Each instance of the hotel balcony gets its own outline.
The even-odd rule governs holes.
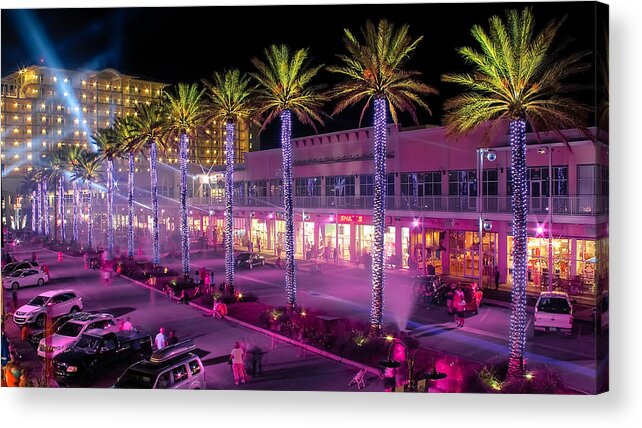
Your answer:
[[[412,213],[420,212],[449,213],[477,213],[477,197],[457,196],[425,196],[421,197],[403,196],[388,196],[387,201],[387,211],[396,211]],[[552,198],[553,215],[580,216],[595,216],[608,214],[608,197],[604,196],[585,195],[577,196],[556,196]],[[295,209],[326,210],[348,209],[359,210],[373,210],[373,196],[346,196],[342,197],[328,196],[298,196],[293,198]],[[283,205],[282,197],[269,197],[237,196],[234,201],[235,207],[280,210]],[[483,196],[484,213],[510,214],[512,210],[510,196]],[[207,207],[220,210],[225,208],[225,201],[223,197],[190,198],[189,204],[198,207]],[[549,197],[528,197],[528,214],[548,214]]]

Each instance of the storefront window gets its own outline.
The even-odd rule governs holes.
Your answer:
[[[479,277],[479,245],[478,232],[466,231],[451,231],[449,236],[450,256],[450,274],[456,276],[475,277]],[[498,233],[484,232],[482,238],[482,261],[483,275],[486,281],[490,281],[494,273],[494,269],[497,264],[497,245]]]
[[[537,290],[543,289],[547,289],[549,281],[548,277],[549,273],[549,242],[548,238],[534,237],[529,237],[527,242],[528,264],[528,286],[532,287]],[[552,239],[553,263],[554,268],[553,279],[554,287],[563,287],[567,286],[570,279],[570,273],[571,239],[556,239]],[[513,240],[510,235],[507,240],[508,281],[512,282],[512,267],[513,259],[512,255],[513,245]]]
[[[443,253],[443,233],[438,230],[430,229],[422,230],[419,226],[410,230],[410,238],[406,252],[410,255],[407,263],[409,268],[423,270],[430,270],[429,266],[434,266],[436,274],[441,274],[442,270],[442,264],[441,257]],[[425,233],[425,238],[422,238],[422,232]]]
[[[268,249],[267,228],[265,220],[259,219],[252,219],[252,233],[253,247],[254,251],[262,251]]]

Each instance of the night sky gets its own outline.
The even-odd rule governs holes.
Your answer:
[[[121,72],[168,83],[187,82],[200,82],[201,78],[209,78],[213,71],[234,67],[246,71],[253,71],[250,58],[263,55],[263,49],[269,45],[284,43],[294,48],[308,47],[315,63],[336,63],[336,54],[344,51],[342,39],[344,27],[357,31],[367,19],[375,21],[385,18],[397,24],[409,23],[412,36],[424,35],[424,39],[408,67],[422,71],[424,80],[439,89],[440,95],[428,99],[433,115],[420,114],[421,124],[440,124],[443,100],[457,93],[458,86],[439,82],[442,73],[468,70],[455,51],[458,46],[476,46],[469,31],[473,24],[482,24],[486,29],[489,16],[496,14],[502,15],[505,9],[526,7],[524,3],[454,4],[271,6],[152,8],[2,10],[2,77],[21,67],[39,63],[44,57],[45,65],[76,69],[113,67]],[[561,2],[557,3],[534,3],[534,11],[539,29],[552,18],[568,17],[560,33],[560,40],[571,39],[570,51],[595,50],[595,2]],[[327,132],[358,127],[359,106],[330,120],[317,131]],[[579,82],[588,88],[579,97],[583,102],[592,103],[592,84],[594,71],[584,73]],[[278,146],[274,125],[262,134],[261,145],[265,148]],[[338,78],[323,70],[315,82],[330,85]],[[295,123],[293,129],[294,136],[312,134],[313,129]],[[401,125],[413,125],[408,115],[401,115]]]

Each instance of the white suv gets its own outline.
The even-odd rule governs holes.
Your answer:
[[[35,323],[39,328],[43,328],[46,317],[55,318],[70,313],[74,313],[83,309],[82,298],[78,296],[76,292],[72,290],[53,290],[42,293],[30,300],[27,304],[22,306],[15,311],[13,318],[15,323],[18,325],[30,324]]]
[[[539,297],[535,306],[535,318],[534,323],[535,335],[542,331],[561,331],[569,333],[572,331],[573,323],[573,310],[572,303],[567,293],[563,292],[554,291],[552,292],[542,292]]]
[[[48,357],[52,358],[72,347],[80,338],[85,331],[99,329],[109,331],[118,331],[118,327],[115,322],[113,315],[107,313],[91,314],[87,313],[79,316],[68,321],[60,327],[57,332],[49,337],[41,339],[37,350],[38,356],[43,358]]]

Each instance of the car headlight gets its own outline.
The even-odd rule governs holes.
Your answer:
[[[14,313],[16,314],[14,315],[22,316],[26,314],[23,312],[18,311]]]
[[[70,373],[74,373],[77,372],[77,366],[68,366],[66,370],[66,372]]]

